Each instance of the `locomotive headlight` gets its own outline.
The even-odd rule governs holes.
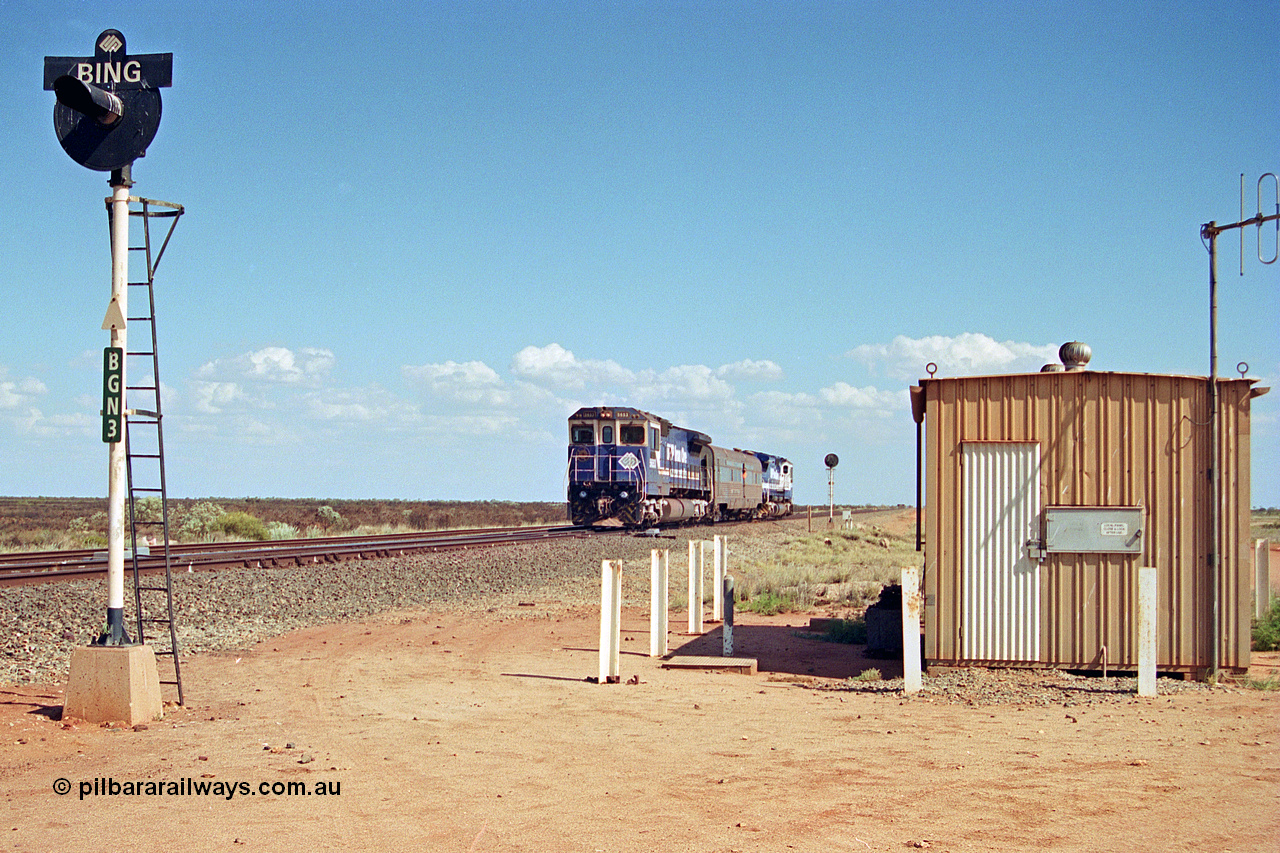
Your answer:
[[[623,499],[627,499],[629,495],[627,491],[622,491],[619,496]]]
[[[586,490],[581,490],[579,493],[579,497],[584,499],[586,498],[588,494]]]

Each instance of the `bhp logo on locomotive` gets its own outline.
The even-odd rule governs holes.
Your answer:
[[[665,447],[665,456],[667,461],[674,462],[687,465],[689,460],[687,449],[668,443]]]

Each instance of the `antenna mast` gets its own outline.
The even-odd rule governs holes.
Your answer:
[[[1217,371],[1217,238],[1221,233],[1233,229],[1241,229],[1241,277],[1244,273],[1243,248],[1244,244],[1243,229],[1251,224],[1257,226],[1258,260],[1265,265],[1275,263],[1280,254],[1280,180],[1274,172],[1260,175],[1257,184],[1258,209],[1254,217],[1244,219],[1244,174],[1241,175],[1241,221],[1221,226],[1212,221],[1201,226],[1201,241],[1207,241],[1210,263],[1210,372],[1208,389],[1210,412],[1210,457],[1209,468],[1212,497],[1209,543],[1207,556],[1212,588],[1212,605],[1210,639],[1212,646],[1210,657],[1211,677],[1216,678],[1219,667],[1221,633],[1220,618],[1221,600],[1220,579],[1221,575],[1220,550],[1222,499],[1221,474],[1219,460],[1221,436]],[[1276,222],[1277,249],[1269,261],[1262,256],[1261,234],[1263,223]],[[1265,215],[1261,212],[1262,186],[1267,176],[1272,177],[1276,190],[1275,214]]]

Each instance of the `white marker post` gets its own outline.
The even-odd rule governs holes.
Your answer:
[[[622,561],[612,561],[604,560],[602,565],[601,617],[598,684],[615,683],[619,680],[621,585]]]
[[[668,594],[669,550],[651,549],[651,608],[650,631],[650,657],[662,657],[668,653]]]
[[[688,567],[688,634],[692,635],[700,633],[700,607],[698,581],[697,552],[697,542],[691,539],[688,543],[689,548]]]
[[[1264,620],[1268,615],[1270,608],[1270,573],[1269,569],[1270,539],[1265,539],[1254,540],[1255,582],[1255,619]]]
[[[1158,569],[1151,567],[1141,567],[1138,572],[1138,617],[1137,621],[1138,641],[1138,695],[1142,697],[1155,697],[1157,693],[1157,652],[1158,642],[1157,631]]]
[[[700,541],[698,551],[697,584],[697,620],[697,633],[701,634],[705,632],[704,616],[705,566],[707,547],[712,543],[705,541]]]
[[[913,694],[922,690],[920,627],[922,600],[919,589],[919,570],[914,567],[904,567],[901,571],[903,660],[904,666],[904,693]]]
[[[713,606],[712,621],[723,622],[723,598],[722,594],[726,569],[726,556],[727,552],[726,537],[715,534],[713,548]]]

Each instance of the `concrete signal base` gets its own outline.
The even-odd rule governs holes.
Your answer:
[[[164,715],[155,652],[147,645],[126,646],[97,646],[79,647],[73,651],[63,710],[63,718],[75,718],[91,722],[121,721],[131,726],[159,719]]]

